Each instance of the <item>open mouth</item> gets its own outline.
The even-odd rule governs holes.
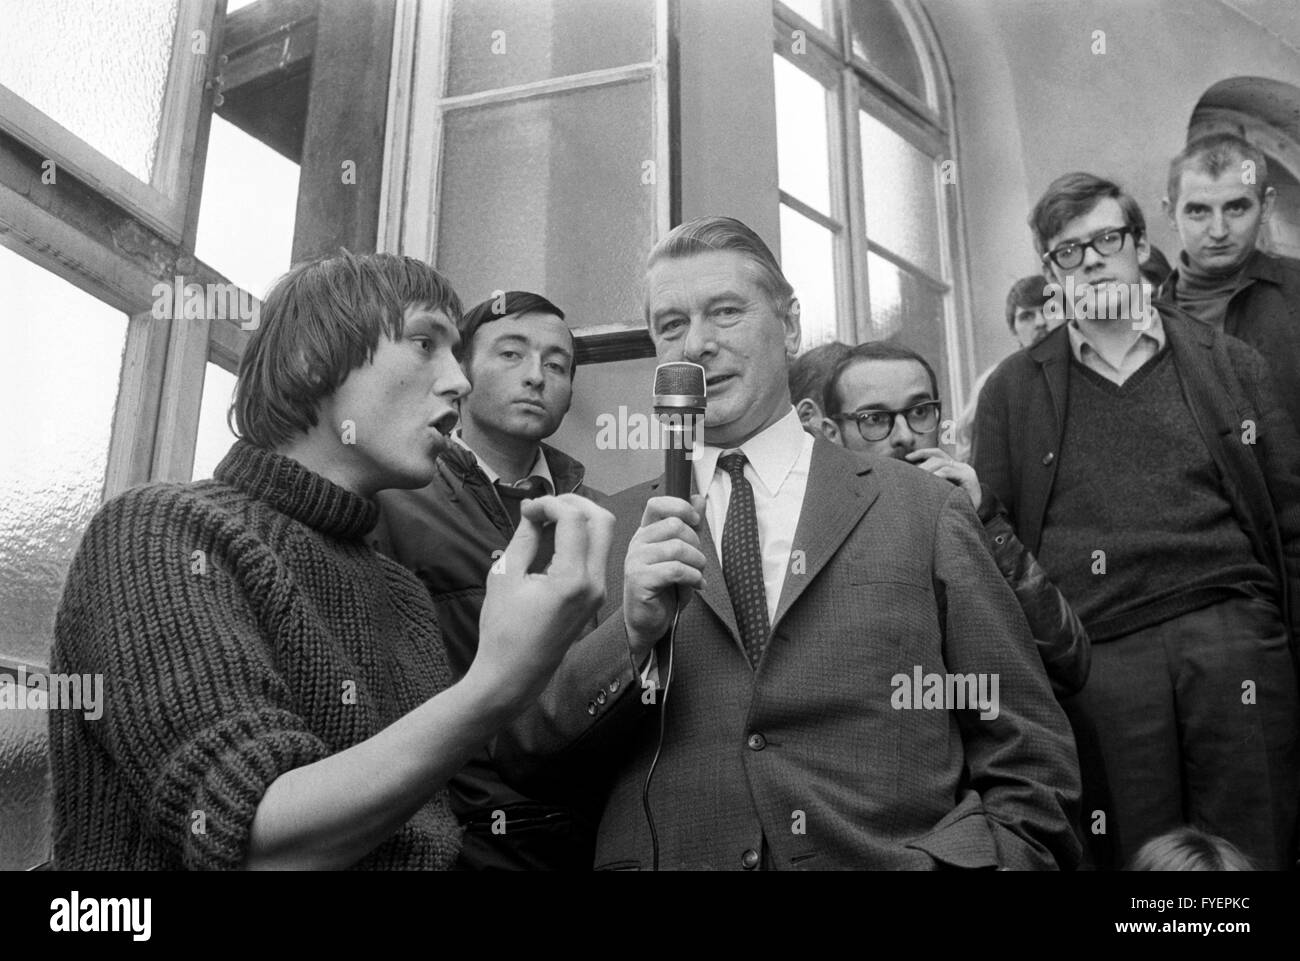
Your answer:
[[[428,426],[432,427],[445,436],[449,437],[458,420],[458,416],[455,411],[449,410],[430,421]]]
[[[706,387],[711,390],[722,386],[735,379],[735,375],[727,374],[706,377]]]

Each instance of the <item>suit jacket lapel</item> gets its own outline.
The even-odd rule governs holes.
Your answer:
[[[772,627],[774,631],[801,595],[834,555],[880,494],[879,482],[870,461],[819,438],[814,445],[806,490],[779,601]]]

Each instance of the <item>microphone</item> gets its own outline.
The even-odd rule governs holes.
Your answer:
[[[689,501],[691,485],[691,463],[697,430],[702,427],[706,408],[706,391],[705,372],[702,366],[688,362],[661,363],[656,369],[654,383],[654,411],[663,428],[664,442],[666,495]]]

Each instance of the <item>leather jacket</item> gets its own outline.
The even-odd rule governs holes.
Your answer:
[[[986,542],[1000,571],[1018,600],[1027,620],[1057,699],[1074,694],[1083,688],[1090,670],[1091,644],[1082,623],[1031,552],[1017,537],[1003,506],[989,487],[981,483],[982,501],[978,512],[983,525]]]

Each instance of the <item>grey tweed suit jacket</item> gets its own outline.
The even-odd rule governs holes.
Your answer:
[[[1053,695],[1021,610],[984,545],[970,500],[957,487],[908,465],[856,455],[819,439],[814,447],[808,485],[768,648],[756,671],[746,657],[710,535],[702,529],[707,586],[682,612],[669,691],[643,691],[629,661],[621,608],[624,553],[648,499],[662,492],[661,480],[628,489],[608,504],[619,522],[609,567],[608,598],[599,626],[572,648],[538,703],[493,745],[498,761],[526,784],[605,773],[609,789],[600,825],[595,867],[649,869],[652,849],[641,797],[664,711],[665,733],[650,795],[663,869],[741,869],[761,863],[780,869],[1073,868],[1081,850],[1073,829],[1080,781],[1072,734]],[[982,675],[997,679],[997,712],[951,709],[929,697],[904,704],[902,688],[913,694],[917,675]],[[667,674],[667,639],[657,646],[659,674]]]

